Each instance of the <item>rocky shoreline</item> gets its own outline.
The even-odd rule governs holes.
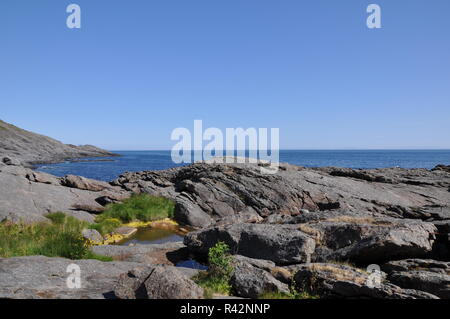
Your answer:
[[[198,271],[174,267],[178,261],[189,256],[204,260],[209,248],[219,241],[225,242],[231,249],[235,264],[231,284],[237,297],[256,298],[267,291],[284,293],[291,287],[305,289],[324,298],[405,298],[433,299],[450,297],[450,174],[447,166],[438,166],[435,170],[394,168],[370,170],[355,170],[339,168],[307,168],[284,164],[276,175],[262,175],[257,164],[213,164],[199,163],[163,171],[126,173],[109,183],[73,176],[59,178],[17,165],[2,163],[0,167],[0,220],[33,222],[46,220],[45,213],[60,211],[90,222],[108,203],[117,202],[138,192],[170,198],[176,202],[175,220],[196,229],[185,237],[183,244],[129,246],[98,246],[94,252],[113,257],[116,262],[76,261],[81,267],[87,282],[79,292],[66,290],[64,286],[67,275],[62,266],[72,261],[59,258],[27,257],[0,259],[0,298],[202,298],[202,290],[190,279]],[[370,275],[366,267],[374,264],[380,267],[381,282],[375,288],[367,285]],[[41,271],[44,264],[49,271]]]
[[[200,271],[176,266],[181,261],[192,259],[205,261],[210,248],[219,242],[225,243],[233,257],[233,270],[229,282],[233,296],[240,298],[258,298],[267,293],[287,295],[292,289],[323,298],[427,299],[450,298],[450,166],[439,165],[432,170],[392,168],[365,170],[330,167],[310,168],[281,164],[277,174],[263,175],[258,164],[231,164],[199,163],[167,170],[125,173],[109,183],[72,175],[58,177],[32,170],[29,164],[40,161],[52,162],[70,158],[113,155],[91,146],[75,147],[0,122],[0,222],[31,224],[48,221],[46,214],[60,212],[91,223],[103,212],[108,204],[121,202],[134,194],[146,194],[165,197],[175,202],[174,220],[192,230],[184,238],[184,242],[155,245],[118,246],[110,245],[93,247],[94,253],[113,258],[113,263],[94,260],[72,260],[39,256],[0,258],[0,298],[152,298],[203,298],[205,292],[192,279]],[[81,267],[81,289],[68,289],[66,267],[74,263]]]

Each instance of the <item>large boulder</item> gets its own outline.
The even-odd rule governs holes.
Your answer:
[[[432,260],[414,259],[408,259],[406,260],[392,261],[382,266],[382,269],[387,272],[389,281],[401,287],[406,288],[424,291],[435,295],[445,299],[450,299],[450,262],[445,262]]]
[[[139,267],[121,275],[117,284],[114,290],[117,297],[123,299],[202,299],[204,290],[197,285],[181,271],[175,267],[167,266],[150,266],[149,265]]]
[[[434,224],[415,220],[373,217],[369,215],[359,215],[342,213],[322,214],[311,214],[307,218],[303,217],[304,221],[309,220],[309,222],[297,225],[300,230],[315,238],[317,247],[312,260],[323,262],[338,260],[344,261],[349,260],[360,264],[381,263],[394,259],[409,258],[418,258],[426,256],[432,252],[437,230]],[[310,217],[315,215],[319,218]]]
[[[379,279],[373,280],[370,274],[362,270],[349,266],[339,264],[315,263],[310,264],[298,265],[295,270],[294,280],[296,288],[299,292],[304,292],[324,298],[352,298],[385,299],[438,299],[437,296],[421,291],[410,289],[403,289],[388,282],[383,279],[383,273],[378,273]]]
[[[286,294],[290,293],[288,285],[274,278],[268,271],[254,266],[248,262],[241,259],[242,260],[236,260],[233,273],[230,280],[231,285],[237,296],[248,298],[258,298],[262,296],[266,293],[282,293]],[[252,264],[258,264],[264,267],[264,262],[257,262]]]
[[[190,233],[185,237],[184,242],[191,252],[202,254],[207,254],[210,248],[220,241],[224,242],[230,247],[231,253],[253,258],[258,259],[270,260],[278,264],[288,264],[308,262],[315,248],[315,241],[308,235],[302,232],[296,227],[292,225],[247,224],[233,224],[235,225],[220,226]]]

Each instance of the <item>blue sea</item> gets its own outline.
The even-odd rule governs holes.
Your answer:
[[[312,167],[332,166],[354,168],[379,168],[392,167],[415,168],[425,168],[430,169],[439,164],[450,165],[450,150],[281,150],[280,155],[280,161],[301,166]],[[122,156],[101,159],[101,161],[87,161],[83,159],[79,162],[68,161],[63,163],[40,165],[36,170],[59,176],[70,174],[82,176],[99,180],[110,181],[116,178],[122,173],[127,172],[149,170],[162,170],[178,166],[172,162],[170,151],[112,151]]]

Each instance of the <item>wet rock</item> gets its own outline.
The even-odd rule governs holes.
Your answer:
[[[315,248],[315,242],[312,238],[291,225],[248,224],[234,224],[236,225],[221,226],[190,233],[185,238],[184,243],[193,253],[207,254],[208,250],[220,241],[224,242],[229,246],[232,253],[241,255],[252,258],[259,259],[270,260],[278,264],[288,264],[305,262],[309,261],[312,254]]]
[[[367,272],[360,270],[356,268],[344,265],[324,263],[314,263],[310,264],[300,265],[296,267],[294,279],[297,290],[301,292],[305,292],[325,298],[336,298],[391,299],[438,299],[437,296],[421,291],[410,289],[403,289],[388,282],[383,279],[383,274],[380,273],[380,279],[374,281]]]
[[[424,291],[435,295],[446,300],[450,298],[450,262],[445,262],[432,260],[414,259],[408,259],[406,260],[392,261],[382,266],[382,269],[387,272],[389,281],[401,287],[406,288]]]

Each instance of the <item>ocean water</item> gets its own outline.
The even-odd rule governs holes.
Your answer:
[[[450,150],[281,150],[280,155],[280,161],[301,166],[312,167],[332,166],[354,168],[379,168],[392,167],[415,168],[425,168],[430,169],[439,164],[450,165]],[[78,162],[68,161],[63,163],[40,165],[35,169],[58,176],[70,174],[82,176],[99,180],[110,181],[116,178],[122,173],[127,172],[149,170],[162,170],[178,166],[172,162],[170,151],[113,151],[121,156],[101,159],[101,161],[86,161],[88,158]]]

